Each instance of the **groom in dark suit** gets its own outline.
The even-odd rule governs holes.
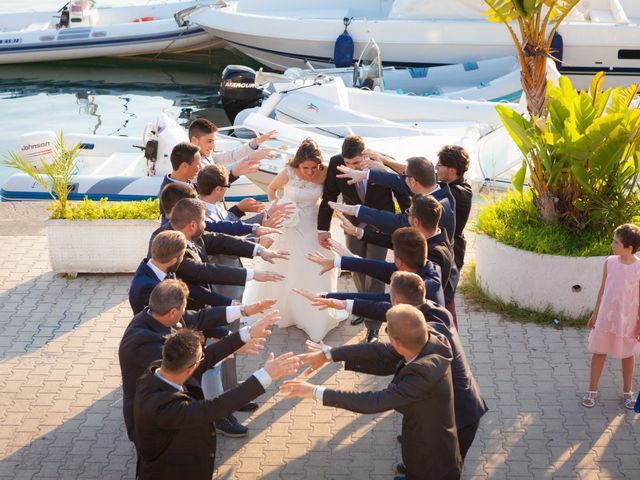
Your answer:
[[[343,165],[360,171],[363,167],[363,153],[365,146],[362,138],[358,136],[347,136],[343,142],[341,155],[333,156],[330,160],[321,203],[319,208],[317,225],[319,242],[324,248],[329,248],[330,225],[333,212],[328,202],[336,202],[339,195],[342,195],[343,202],[350,205],[362,204],[376,209],[395,213],[394,193],[389,188],[371,183],[366,180],[350,185],[346,179],[336,177],[340,173],[337,167]],[[387,253],[386,248],[349,236],[346,240],[346,244],[351,252],[364,258],[379,260],[385,260]],[[384,292],[384,282],[357,272],[354,276],[354,281],[358,292]],[[367,318],[366,324],[368,329],[367,342],[376,341],[380,323]],[[395,193],[402,212],[409,206],[409,199],[408,195]],[[362,317],[355,317],[351,322],[355,325],[363,321]],[[355,225],[359,225],[355,218],[348,218]]]

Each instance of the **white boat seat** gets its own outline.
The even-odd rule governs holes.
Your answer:
[[[21,32],[29,32],[36,31],[47,30],[51,28],[51,26],[50,22],[40,22],[36,23],[33,23],[19,30]]]

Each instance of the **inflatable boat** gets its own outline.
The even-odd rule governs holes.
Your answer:
[[[74,200],[107,198],[111,201],[131,201],[157,197],[164,175],[171,172],[169,156],[174,145],[182,141],[189,141],[186,132],[172,117],[162,113],[157,122],[148,125],[143,135],[139,138],[88,134],[65,134],[64,141],[70,147],[79,144],[81,149],[76,174],[70,187],[69,199]],[[27,175],[18,173],[8,178],[0,191],[1,201],[42,200],[51,200],[50,195]],[[40,165],[40,160],[49,161],[56,138],[55,132],[41,131],[21,135],[18,153],[35,165]],[[266,202],[267,196],[247,178],[242,177],[231,185],[225,200],[236,203],[244,198],[253,198]],[[216,141],[216,146],[220,151],[238,147],[243,141],[220,135]]]
[[[92,8],[89,0],[71,0],[58,11],[5,13],[0,14],[0,64],[48,61],[108,56],[125,56],[190,51],[223,44],[199,26],[190,22],[189,15],[202,6],[197,2],[180,2],[109,8]]]

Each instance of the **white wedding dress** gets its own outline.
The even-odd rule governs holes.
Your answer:
[[[278,323],[279,327],[297,326],[306,332],[311,340],[320,341],[347,316],[347,312],[330,309],[321,311],[312,306],[309,301],[292,291],[295,286],[315,293],[336,291],[339,269],[334,269],[320,276],[321,267],[304,258],[306,254],[320,251],[326,254],[327,250],[321,249],[317,237],[317,215],[323,189],[323,185],[303,180],[297,176],[294,169],[286,166],[288,182],[284,187],[284,196],[281,201],[288,201],[294,203],[296,207],[295,212],[282,228],[283,233],[275,236],[275,241],[270,250],[285,250],[291,253],[288,260],[277,259],[273,265],[258,258],[255,264],[255,270],[272,270],[284,275],[285,279],[280,282],[248,282],[243,303],[248,304],[264,299],[274,298],[278,300],[275,306],[280,312],[281,319]]]

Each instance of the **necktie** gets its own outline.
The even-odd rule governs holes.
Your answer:
[[[363,203],[365,201],[366,191],[366,180],[364,180],[356,183],[355,185],[357,193],[360,198],[360,199]]]

